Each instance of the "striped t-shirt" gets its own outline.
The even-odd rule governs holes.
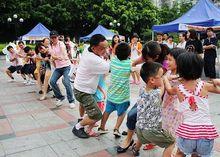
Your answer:
[[[121,103],[130,101],[130,88],[129,79],[131,71],[131,63],[130,59],[120,61],[117,57],[113,57],[111,61],[110,70],[111,68],[111,74],[110,85],[107,92],[107,100],[117,104],[121,104]]]

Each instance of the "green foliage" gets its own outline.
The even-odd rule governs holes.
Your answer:
[[[183,2],[178,5],[176,4],[171,8],[167,6],[163,6],[163,7],[159,9],[152,4],[151,0],[79,0],[21,0],[8,0],[1,2],[0,8],[0,36],[4,36],[7,38],[5,34],[9,33],[14,34],[14,27],[7,24],[7,18],[12,16],[16,13],[20,17],[24,18],[24,22],[19,28],[19,35],[26,33],[35,25],[39,22],[41,22],[45,25],[51,30],[54,29],[63,34],[68,34],[77,37],[85,35],[91,32],[98,24],[102,24],[109,29],[113,29],[123,35],[128,35],[134,32],[136,32],[142,36],[149,36],[146,30],[150,29],[155,24],[160,24],[168,22],[177,18],[187,11],[191,6],[192,4]],[[113,28],[108,24],[113,21],[115,20],[120,24],[119,28],[115,23]],[[7,40],[2,38],[1,38],[1,40]]]

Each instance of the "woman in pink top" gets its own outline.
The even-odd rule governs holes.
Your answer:
[[[63,83],[66,89],[67,97],[69,102],[70,108],[74,108],[75,106],[73,94],[73,90],[71,85],[69,75],[68,75],[70,71],[70,65],[71,63],[68,57],[67,51],[64,43],[58,40],[58,32],[56,31],[51,31],[50,34],[50,38],[52,43],[51,46],[50,51],[52,59],[54,62],[55,69],[52,75],[50,80],[50,84],[57,99],[57,101],[56,106],[58,107],[62,105],[65,98],[61,93],[61,92],[57,84],[58,79],[62,76],[63,76]]]
[[[165,75],[164,80],[166,89],[168,93],[173,95],[177,95],[180,102],[178,109],[182,116],[182,121],[177,130],[176,133],[178,137],[177,140],[177,145],[180,151],[186,155],[193,154],[204,157],[210,157],[212,153],[214,139],[218,137],[218,134],[215,127],[212,123],[210,114],[209,110],[208,97],[208,92],[216,93],[220,94],[220,89],[216,86],[220,86],[220,79],[214,79],[212,84],[201,81],[200,77],[201,77],[203,69],[203,61],[201,57],[193,53],[183,53],[178,57],[177,64],[177,71],[179,72],[179,76],[182,78],[180,82],[182,83],[176,87],[171,87],[168,80]]]

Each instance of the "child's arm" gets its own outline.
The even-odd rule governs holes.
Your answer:
[[[177,88],[171,86],[167,77],[168,76],[163,76],[164,88],[165,86],[165,88],[168,93],[168,94],[172,95],[176,95],[177,93]]]
[[[164,94],[165,90],[165,87],[163,82],[160,88],[160,97],[162,98]]]
[[[213,79],[212,81],[212,85],[211,83],[205,83],[205,87],[209,93],[210,92],[220,94],[220,79]]]
[[[100,90],[103,95],[103,99],[105,100],[106,98],[106,94],[104,90],[99,86],[98,85],[98,90]]]

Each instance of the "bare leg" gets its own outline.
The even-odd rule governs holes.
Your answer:
[[[136,71],[137,82],[140,82],[140,72],[138,71]]]
[[[138,152],[139,151],[142,145],[142,144],[138,139],[136,142],[135,148]]]
[[[97,120],[93,120],[91,119],[87,116],[85,116],[81,122],[80,120],[80,124],[81,126],[92,125],[97,122],[95,121]]]
[[[132,72],[131,75],[133,80],[132,80],[135,84],[136,81],[135,72]]]
[[[43,94],[43,95],[40,99],[44,100],[46,98],[47,88],[48,90],[49,80],[51,75],[51,71],[50,70],[46,70],[44,81]]]
[[[7,69],[6,72],[7,75],[12,79],[13,79],[12,73]]]
[[[83,108],[82,104],[79,104],[79,110],[80,118],[82,118],[83,117],[85,113],[85,109]]]
[[[114,128],[115,129],[119,130],[120,127],[123,121],[126,114],[124,112],[124,114],[118,117],[117,120],[116,124]],[[104,117],[104,116],[103,115],[103,117]]]
[[[170,145],[167,149],[166,147],[163,153],[163,156],[161,157],[170,157],[173,149],[174,148],[174,144]]]
[[[110,114],[106,112],[104,112],[101,122],[101,124],[100,128],[104,130],[105,130],[105,126]]]
[[[121,147],[124,148],[126,148],[131,142],[134,132],[134,130],[129,130],[128,128],[127,132],[127,136],[123,142]]]

